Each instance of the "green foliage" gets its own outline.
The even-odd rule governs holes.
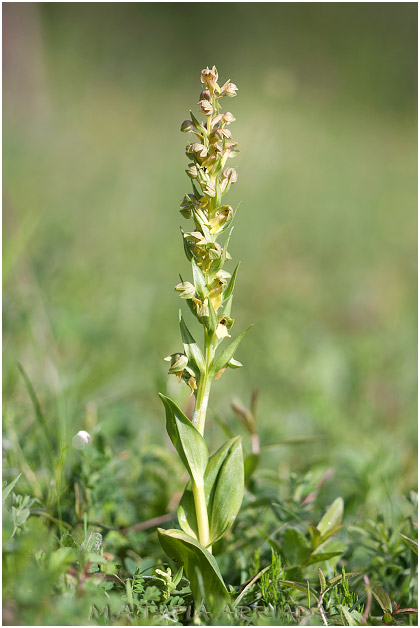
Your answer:
[[[215,558],[195,539],[180,530],[169,530],[157,529],[160,542],[167,555],[183,564],[185,572],[188,578],[198,610],[205,599],[209,612],[216,613],[223,609],[230,598]]]
[[[238,513],[243,497],[244,471],[241,437],[235,437],[223,445],[209,459],[204,476],[204,488],[206,503],[209,519],[209,529],[210,533],[209,544],[213,544],[221,538],[231,527]],[[189,482],[184,491],[178,507],[178,518],[181,528],[190,535],[197,539],[198,531],[194,500],[191,482]]]
[[[191,422],[172,400],[160,393],[160,397],[165,407],[167,432],[186,469],[194,481],[199,482],[203,482],[203,477],[208,461],[208,451],[207,446],[202,436]]]
[[[3,478],[10,485],[21,474],[6,498],[3,519],[3,624],[13,625],[323,625],[319,603],[325,581],[322,609],[329,624],[348,624],[367,614],[365,625],[417,625],[417,501],[417,301],[417,63],[417,6],[412,3],[287,3],[223,5],[223,20],[234,28],[214,60],[245,88],[234,102],[241,153],[238,159],[239,184],[229,188],[232,207],[243,199],[233,238],[221,235],[223,265],[232,273],[237,259],[243,260],[236,282],[233,339],[252,319],[257,327],[236,352],[247,369],[224,372],[209,408],[206,439],[211,453],[235,435],[242,434],[244,459],[248,461],[244,502],[231,530],[212,548],[234,602],[219,618],[196,608],[186,576],[169,593],[168,564],[157,538],[156,526],[175,528],[176,506],[187,481],[184,466],[164,435],[159,389],[191,417],[190,389],[163,375],[161,356],[178,350],[175,296],[170,292],[178,273],[191,277],[192,242],[175,243],[180,220],[169,201],[184,193],[184,176],[178,162],[183,140],[172,139],[200,62],[192,49],[192,33],[211,18],[207,4],[191,3],[187,9],[155,3],[84,3],[6,4],[3,17],[6,24],[3,102],[3,231]],[[329,560],[290,567],[281,551],[286,530],[298,530],[313,551],[312,533],[334,499],[341,496],[345,505],[341,526],[314,555],[341,552]],[[233,392],[244,402],[253,388],[259,388],[258,443],[230,406]],[[262,598],[259,572],[271,569],[273,552],[283,571],[270,577]],[[29,515],[16,532],[11,510],[34,500]],[[93,533],[103,536],[91,565],[82,546]],[[83,452],[72,449],[72,436],[83,428],[93,436]],[[394,612],[384,611],[372,592],[380,587],[387,592]],[[199,325],[188,309],[184,319],[199,344]],[[218,311],[230,317],[231,298]],[[180,567],[170,563],[172,583]],[[182,246],[190,256],[181,268]],[[20,362],[33,389],[16,367]]]

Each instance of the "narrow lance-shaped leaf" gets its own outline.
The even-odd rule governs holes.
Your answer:
[[[218,323],[218,318],[213,306],[211,299],[209,297],[208,301],[209,315],[207,325],[206,325],[208,330],[210,334],[213,334],[217,327]]]
[[[206,281],[200,268],[195,261],[194,256],[191,261],[192,263],[192,267],[194,282],[197,293],[201,298],[205,298],[207,296],[208,292]]]
[[[8,484],[4,483],[2,494],[2,502],[4,503],[9,495],[12,491],[20,478],[22,474],[20,473],[13,481]]]
[[[399,533],[399,535],[407,546],[417,555],[418,555],[418,542],[412,539],[401,533]]]
[[[166,424],[167,432],[177,452],[191,477],[197,484],[201,484],[208,460],[208,448],[201,434],[173,401],[170,398],[158,393],[165,407],[166,415]]]
[[[179,320],[182,339],[184,347],[185,353],[190,361],[195,365],[196,365],[200,372],[204,372],[205,368],[204,358],[201,351],[190,332],[183,318],[181,310],[179,310]]]
[[[206,130],[204,128],[202,125],[194,115],[191,110],[190,113],[191,119],[196,129],[202,133]]]
[[[233,292],[235,284],[237,274],[239,267],[240,263],[239,261],[235,268],[230,280],[227,286],[225,291],[223,293],[223,301],[225,301],[230,298]]]
[[[161,546],[169,557],[183,564],[185,574],[189,581],[197,609],[204,601],[210,613],[219,613],[230,601],[230,596],[225,585],[215,558],[193,538],[180,530],[166,530],[158,528],[158,535]]]
[[[214,363],[212,369],[213,373],[216,374],[222,369],[227,366],[228,363],[234,355],[239,344],[246,333],[252,326],[251,325],[243,331],[222,353],[219,357]]]

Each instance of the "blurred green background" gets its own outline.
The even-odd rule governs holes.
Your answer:
[[[294,436],[321,435],[314,443],[271,448],[264,457],[265,466],[283,472],[332,467],[336,474],[325,489],[325,503],[341,493],[350,511],[358,494],[379,512],[399,507],[398,494],[406,494],[416,484],[417,122],[417,5],[412,3],[372,3],[14,4],[3,4],[3,115],[4,419],[7,480],[23,470],[23,482],[48,482],[40,433],[17,363],[24,366],[45,410],[50,431],[71,459],[71,438],[79,429],[98,430],[135,463],[137,453],[147,444],[165,444],[163,411],[156,392],[168,392],[184,405],[189,394],[168,377],[163,356],[180,349],[177,313],[179,302],[173,290],[179,272],[188,273],[178,226],[187,224],[178,211],[183,194],[189,190],[184,149],[187,138],[178,128],[198,99],[201,67],[216,64],[222,82],[230,78],[239,86],[239,96],[227,104],[238,120],[231,128],[242,150],[234,164],[240,175],[227,200],[234,206],[241,201],[231,245],[232,258],[242,261],[234,300],[235,334],[251,322],[255,324],[237,353],[245,368],[227,373],[214,388],[212,406],[235,431],[239,430],[229,405],[235,396],[247,404],[252,387],[261,392],[258,419],[263,445]],[[207,434],[213,448],[223,440],[221,429],[210,417]],[[138,503],[136,518],[146,517]]]

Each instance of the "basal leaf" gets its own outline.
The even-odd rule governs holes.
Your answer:
[[[201,484],[208,460],[208,449],[203,437],[191,422],[172,400],[159,392],[159,395],[165,407],[166,415],[166,424],[167,432],[173,444],[190,475],[197,484]]]
[[[210,534],[211,543],[217,542],[231,527],[236,517],[242,503],[244,486],[244,467],[241,437],[237,437],[228,442],[229,446],[226,455],[223,447],[209,461],[208,469],[206,469],[206,478],[214,476],[213,487],[208,506]]]
[[[189,481],[185,488],[177,509],[177,515],[179,524],[183,531],[198,540],[198,528],[196,516],[195,505],[191,481]]]
[[[186,577],[188,578],[197,608],[204,602],[211,613],[218,613],[230,602],[230,596],[223,581],[216,559],[193,538],[184,532],[175,529],[166,530],[158,528],[158,534],[159,540],[163,549],[169,557],[177,561],[183,565]]]
[[[242,452],[241,437],[236,437],[226,442],[209,460],[204,476],[204,487],[209,520],[210,535],[209,546],[220,539],[231,526],[239,510],[242,501],[244,477]],[[178,520],[182,529],[194,538],[198,539],[198,530],[191,482],[188,482],[178,507]]]

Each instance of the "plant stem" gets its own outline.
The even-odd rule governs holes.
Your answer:
[[[204,434],[205,420],[211,386],[213,381],[213,377],[210,373],[211,364],[214,357],[215,349],[213,338],[205,329],[204,348],[205,371],[201,376],[198,387],[197,393],[195,410],[193,416],[193,422],[202,435]]]
[[[211,367],[215,352],[214,335],[209,335],[205,329],[204,340],[204,348],[205,370],[201,376],[197,392],[196,405],[193,417],[193,422],[202,435],[204,434],[205,420],[211,386],[213,379],[211,372]],[[201,545],[205,547],[209,544],[209,526],[204,487],[204,484],[198,485],[193,481],[193,492],[198,530],[198,539]],[[211,552],[211,545],[206,548]]]
[[[209,542],[209,526],[205,495],[204,484],[198,485],[193,481],[192,485],[198,529],[198,540],[203,547],[207,546]],[[208,551],[211,551],[211,547],[207,547]]]

